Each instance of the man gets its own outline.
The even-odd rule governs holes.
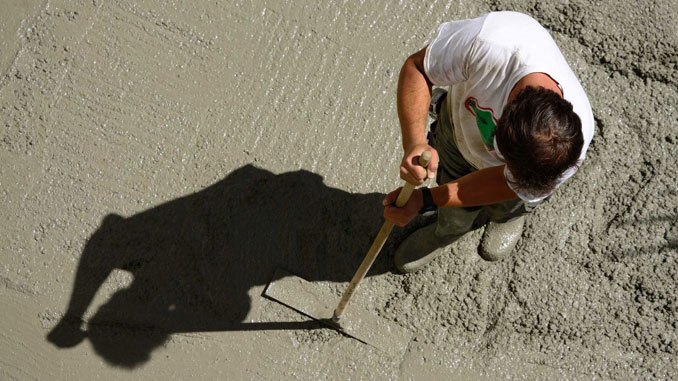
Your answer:
[[[548,32],[530,16],[514,12],[495,12],[473,19],[445,23],[440,26],[436,38],[425,48],[409,57],[401,68],[397,96],[398,114],[401,126],[404,154],[400,169],[401,178],[413,184],[420,185],[437,174],[438,188],[416,190],[404,208],[391,207],[401,189],[391,192],[384,201],[386,219],[404,227],[417,213],[438,210],[437,222],[416,231],[403,242],[395,254],[396,267],[403,272],[416,271],[443,252],[444,248],[470,230],[482,209],[489,220],[479,252],[485,260],[498,260],[510,254],[522,233],[524,216],[552,194],[557,187],[574,174],[583,161],[593,134],[593,116],[586,94]],[[439,111],[427,139],[425,118],[430,107]],[[433,158],[427,169],[417,165],[418,157],[426,150],[433,152]],[[437,89],[431,102],[431,86],[449,86],[447,94]]]

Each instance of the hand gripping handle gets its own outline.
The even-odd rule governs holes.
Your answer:
[[[405,182],[401,191],[396,201],[396,207],[402,207],[406,205],[412,193],[415,188],[415,185]],[[423,152],[419,158],[419,163],[422,167],[426,168],[430,162],[432,158],[432,152],[428,151]]]

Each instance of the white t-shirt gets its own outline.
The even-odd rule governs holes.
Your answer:
[[[501,116],[509,95],[515,84],[527,74],[538,72],[545,73],[558,83],[565,99],[572,103],[575,112],[581,120],[584,143],[579,160],[579,165],[584,159],[594,131],[594,122],[590,104],[585,92],[549,33],[533,18],[517,12],[494,12],[476,18],[445,23],[439,27],[437,36],[428,46],[424,61],[425,72],[433,84],[439,86],[450,86],[447,98],[457,147],[466,160],[478,169],[502,165],[506,163],[497,148],[494,133],[497,121]],[[515,187],[508,181],[508,185],[523,201],[538,202],[550,194],[540,194]],[[576,172],[576,168],[571,168],[560,178],[558,186]],[[510,171],[505,167],[504,172],[507,179],[512,179]]]

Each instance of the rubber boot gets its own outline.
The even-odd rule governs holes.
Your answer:
[[[513,250],[522,234],[525,217],[522,216],[511,219],[504,223],[490,222],[487,226],[483,235],[480,251],[480,256],[487,261],[498,261],[508,256]]]
[[[403,273],[409,273],[417,271],[422,268],[434,259],[444,252],[444,248],[454,242],[464,234],[440,237],[435,234],[436,228],[436,223],[432,223],[414,232],[401,243],[395,253],[394,262],[397,269]]]

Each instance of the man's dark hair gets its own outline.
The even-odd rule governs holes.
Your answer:
[[[495,130],[498,149],[505,159],[512,176],[511,183],[522,189],[538,193],[547,193],[553,190],[558,180],[567,169],[576,166],[583,146],[583,136],[580,117],[574,112],[572,104],[553,91],[541,87],[537,88],[529,86],[519,91],[515,99],[506,106]]]

